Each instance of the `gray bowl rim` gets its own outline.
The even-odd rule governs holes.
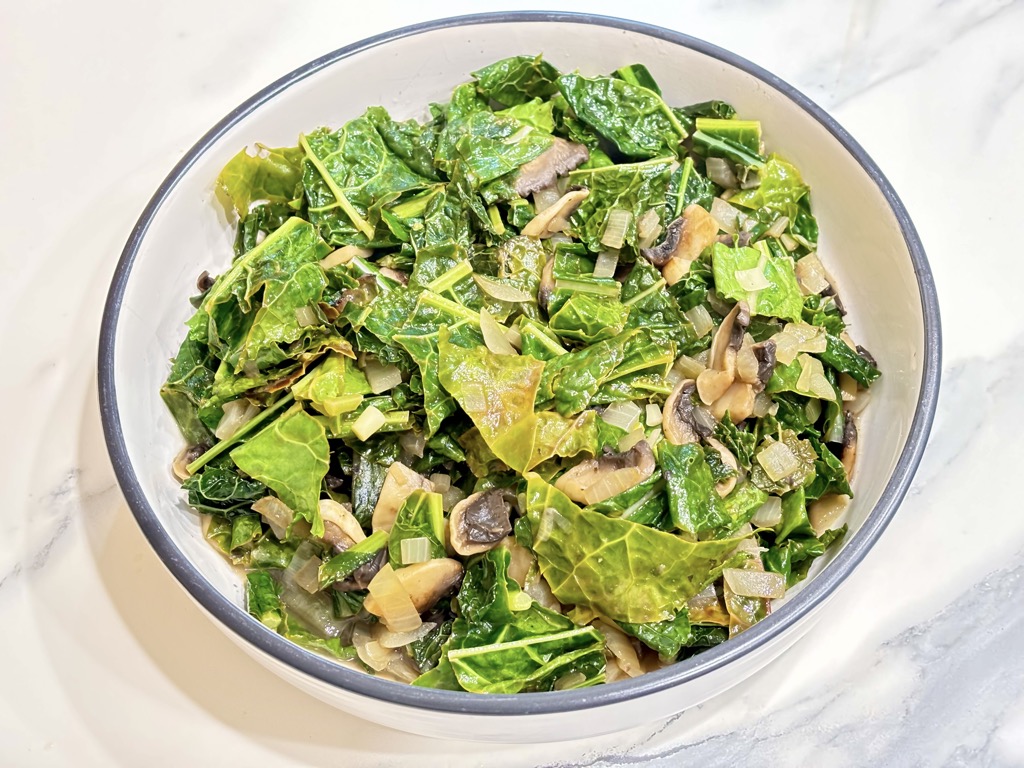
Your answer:
[[[830,597],[860,563],[892,519],[920,464],[937,406],[941,366],[941,335],[938,297],[924,248],[908,213],[892,186],[869,155],[830,115],[795,88],[759,66],[727,50],[682,33],[649,24],[600,15],[565,12],[527,11],[472,14],[433,20],[392,30],[335,50],[300,67],[262,89],[223,118],[186,153],[156,190],[129,236],[115,270],[104,309],[99,344],[98,375],[100,410],[107,448],[122,492],[148,541],[169,570],[196,601],[238,637],[294,669],[325,684],[367,697],[416,709],[476,715],[517,716],[556,713],[606,706],[644,697],[707,675],[768,645]],[[294,644],[259,623],[213,587],[165,534],[154,510],[144,494],[128,456],[118,410],[115,386],[115,337],[122,300],[137,255],[149,227],[168,195],[199,157],[233,125],[290,86],[335,63],[360,52],[398,40],[436,30],[477,25],[527,22],[593,25],[637,33],[683,46],[738,68],[779,91],[824,126],[855,159],[877,185],[898,221],[913,264],[921,296],[924,331],[924,353],[920,396],[904,450],[877,504],[831,563],[778,611],[737,637],[686,660],[632,680],[561,692],[489,695],[418,688],[381,679],[331,661]]]

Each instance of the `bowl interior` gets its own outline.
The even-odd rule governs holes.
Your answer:
[[[180,557],[191,562],[207,582],[241,608],[243,599],[239,576],[203,539],[195,516],[189,513],[169,468],[183,441],[157,393],[185,331],[196,277],[205,269],[216,275],[229,265],[234,227],[215,198],[214,181],[220,168],[242,147],[258,142],[273,146],[295,145],[299,133],[321,125],[336,127],[371,105],[384,105],[396,118],[425,117],[428,103],[445,101],[453,86],[468,79],[471,71],[500,58],[523,53],[541,53],[558,68],[596,75],[633,62],[645,62],[662,87],[668,102],[677,106],[714,98],[731,102],[741,115],[762,120],[766,145],[798,165],[811,188],[821,231],[820,254],[827,268],[838,281],[855,339],[874,353],[884,374],[872,391],[872,401],[861,420],[862,441],[855,482],[856,497],[845,518],[853,532],[858,531],[882,494],[905,446],[921,392],[926,342],[921,293],[901,227],[874,179],[826,127],[781,91],[738,67],[700,51],[635,31],[577,21],[515,21],[436,28],[367,47],[317,68],[240,114],[194,158],[160,202],[137,249],[116,318],[113,373],[117,412],[130,465],[163,531]]]

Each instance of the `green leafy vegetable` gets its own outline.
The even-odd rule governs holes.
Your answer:
[[[800,323],[802,315],[803,300],[795,275],[793,263],[788,258],[769,255],[768,251],[752,247],[740,247],[732,248],[717,242],[713,247],[712,259],[716,289],[720,294],[736,301],[746,301],[752,314],[779,317]],[[736,272],[756,269],[767,283],[766,287],[752,291],[744,287],[740,282]]]

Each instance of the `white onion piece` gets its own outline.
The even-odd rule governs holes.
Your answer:
[[[399,439],[399,443],[403,450],[412,456],[419,458],[423,457],[426,445],[426,440],[424,434],[414,430],[410,430],[403,433]]]
[[[505,334],[505,328],[496,321],[485,308],[480,308],[480,325],[485,344],[491,353],[499,355],[518,355]]]
[[[716,419],[709,409],[701,405],[696,405],[693,409],[693,417],[695,422],[707,432],[713,432],[718,423]]]
[[[788,234],[784,233],[780,236],[780,240],[784,248],[789,252],[794,252],[798,247],[798,243]]]
[[[390,531],[393,525],[399,509],[408,497],[417,489],[432,491],[433,488],[429,480],[400,462],[395,462],[390,466],[373,512],[372,519],[372,529]]]
[[[620,401],[607,406],[601,416],[602,420],[611,425],[630,433],[635,427],[641,414],[641,408],[631,401]]]
[[[385,563],[368,585],[368,590],[376,604],[375,608],[388,629],[393,632],[406,632],[414,630],[421,626],[422,621],[408,592],[397,577],[390,563]]]
[[[800,460],[786,444],[780,441],[775,441],[758,453],[756,459],[769,477],[776,482],[788,477],[800,468]]]
[[[539,214],[557,202],[561,196],[557,188],[553,185],[534,192],[533,197],[535,214]]]
[[[739,230],[746,218],[739,210],[719,197],[712,199],[711,215],[717,222],[720,229],[730,234],[736,234]]]
[[[319,262],[322,269],[327,270],[339,265],[347,263],[357,257],[366,258],[372,255],[374,251],[353,245],[346,245],[332,252]]]
[[[363,623],[356,625],[353,631],[352,642],[358,656],[366,665],[378,672],[387,669],[393,657],[398,654],[392,649],[383,647],[378,641],[373,638],[369,630]]]
[[[796,357],[798,353],[798,340],[789,333],[783,331],[774,335],[772,338],[776,345],[776,361],[784,365],[789,365]]]
[[[788,216],[779,216],[765,232],[766,235],[773,238],[780,238],[788,227],[790,222]]]
[[[261,515],[271,528],[275,536],[279,539],[284,539],[287,534],[287,530],[294,518],[294,513],[285,503],[275,496],[268,495],[255,502],[251,509]]]
[[[418,628],[409,632],[394,632],[384,629],[378,633],[377,640],[381,647],[388,649],[394,649],[403,647],[424,637],[432,631],[437,626],[436,622],[425,622]]]
[[[661,407],[654,403],[649,403],[646,407],[645,421],[647,426],[650,427],[661,425],[663,418],[663,413]]]
[[[647,438],[647,442],[653,450],[663,438],[662,430],[659,426],[659,428],[655,428]]]
[[[352,433],[361,441],[365,441],[379,430],[387,422],[382,412],[374,406],[369,406],[361,413],[352,426]]]
[[[803,323],[787,323],[784,329],[785,333],[793,337],[796,341],[798,352],[819,353],[826,351],[827,339],[825,331],[820,327]]]
[[[402,552],[402,565],[411,565],[414,563],[426,563],[430,558],[430,540],[425,536],[417,536],[403,540],[399,546]]]
[[[311,594],[319,591],[319,569],[322,563],[319,557],[313,556],[301,563],[299,567],[293,570],[292,566],[298,558],[297,556],[292,559],[288,571],[295,584]]]
[[[645,211],[639,218],[637,222],[637,235],[640,240],[644,240],[654,234],[656,230],[660,228],[660,218],[658,212],[654,207]]]
[[[392,389],[402,383],[402,373],[395,365],[384,365],[374,360],[367,360],[362,367],[371,391],[375,394],[381,394]]]
[[[685,355],[680,355],[674,365],[672,370],[678,372],[682,378],[695,379],[706,369],[706,366],[695,358]]]
[[[702,304],[694,307],[684,313],[684,315],[694,328],[695,334],[700,339],[714,329],[714,322],[707,308]]]
[[[441,493],[442,497],[442,507],[443,511],[449,511],[459,502],[466,498],[465,494],[461,489],[456,486],[452,486],[447,490]]]
[[[627,210],[614,208],[609,211],[606,219],[604,231],[600,240],[601,244],[612,249],[619,249],[623,246],[629,225],[632,220],[632,213]]]
[[[857,398],[859,387],[857,382],[853,377],[846,373],[841,373],[839,377],[839,385],[842,395],[843,402],[849,402],[853,401]]]
[[[517,303],[529,302],[534,299],[530,294],[518,288],[497,281],[484,275],[474,274],[473,276],[474,280],[483,292],[495,299],[506,302]]]
[[[559,691],[576,688],[585,683],[587,679],[585,675],[579,671],[573,671],[559,677],[555,682],[553,686],[553,690]]]
[[[594,278],[610,278],[614,277],[617,267],[619,258],[619,250],[605,250],[600,253],[596,260],[593,274]]]
[[[518,543],[513,536],[508,536],[498,545],[510,551],[510,562],[508,568],[508,576],[514,580],[521,589],[525,587],[527,577],[534,563],[534,557],[530,551]]]
[[[517,350],[522,350],[522,337],[519,328],[515,326],[510,326],[505,333],[510,344]]]
[[[770,283],[767,279],[762,269],[758,267],[744,270],[738,270],[734,273],[734,277],[742,288],[747,291],[759,291],[764,289],[770,287]]]
[[[294,314],[297,322],[300,327],[311,327],[319,324],[320,322],[315,311],[310,306],[306,305],[295,309]]]
[[[261,411],[258,407],[244,398],[242,398],[223,404],[223,414],[213,434],[220,440],[226,440],[233,436],[241,427],[257,415]]]
[[[337,526],[349,539],[356,543],[364,540],[366,536],[362,528],[349,507],[331,499],[321,499],[318,503],[321,518],[326,522],[330,522]]]
[[[777,496],[770,496],[766,502],[757,510],[751,519],[751,523],[758,528],[773,528],[781,522],[782,516],[781,498]]]
[[[763,391],[756,394],[752,411],[752,415],[757,418],[762,418],[768,414],[773,404],[771,397]]]
[[[619,440],[617,448],[620,453],[625,453],[631,449],[645,438],[645,429],[641,426],[637,426],[635,429],[625,435]]]
[[[708,157],[706,160],[706,177],[719,186],[731,191],[739,187],[739,182],[736,176],[728,162],[722,158]]]
[[[723,570],[723,575],[726,583],[736,595],[748,597],[775,599],[782,598],[785,594],[785,578],[780,574],[768,571],[728,568]]]
[[[808,518],[816,536],[820,536],[834,525],[847,509],[851,498],[847,495],[833,494],[827,494],[811,504],[808,509]]]
[[[439,493],[443,493],[451,488],[451,479],[450,475],[444,474],[432,474],[429,478],[434,488],[434,492]]]
[[[830,287],[825,270],[816,253],[812,253],[805,256],[795,263],[795,273],[799,284],[804,295],[820,294]]]
[[[650,248],[657,242],[663,231],[663,228],[659,221],[654,227],[645,237],[638,237],[637,245],[638,249]]]

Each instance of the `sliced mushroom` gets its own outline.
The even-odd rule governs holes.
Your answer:
[[[415,490],[420,489],[427,491],[433,491],[432,483],[426,478],[399,462],[394,462],[389,469],[382,487],[381,492],[372,515],[372,529],[390,531],[393,525],[399,509],[404,502]]]
[[[722,462],[737,473],[733,476],[728,478],[716,484],[716,491],[721,498],[725,498],[734,488],[738,480],[739,472],[739,467],[737,459],[729,449],[717,439],[709,437],[706,441],[709,446],[718,452],[721,458]]]
[[[335,590],[342,592],[360,591],[366,589],[370,583],[387,561],[388,553],[386,546],[376,553],[373,559],[358,568],[342,581],[336,582],[333,586]]]
[[[695,418],[692,396],[697,386],[693,379],[684,379],[678,383],[668,397],[663,408],[662,427],[664,437],[670,444],[679,445],[696,442],[711,433]]]
[[[661,269],[666,282],[671,285],[679,281],[689,270],[690,263],[698,258],[704,249],[715,242],[719,229],[717,221],[704,209],[698,205],[691,204],[683,211],[682,216],[676,219],[668,225],[664,239],[658,246],[641,249],[640,253],[653,264]]]
[[[713,338],[708,363],[709,367],[718,370],[729,370],[730,356],[729,351],[736,352],[742,344],[744,333],[750,321],[749,309],[746,302],[741,301],[736,303],[722,321]]]
[[[589,159],[589,151],[585,145],[570,142],[556,137],[551,147],[538,156],[521,167],[515,181],[515,190],[522,197],[554,184],[558,176],[573,170]]]
[[[446,558],[438,558],[396,569],[394,573],[401,585],[408,594],[416,610],[421,613],[433,607],[441,598],[458,584],[462,575],[462,566],[457,560]],[[364,602],[364,608],[370,613],[380,616],[380,609],[373,595],[368,595]]]
[[[503,488],[496,488],[491,490],[473,494],[456,504],[450,515],[449,524],[450,544],[459,555],[468,556],[488,551],[496,547],[512,530],[510,515],[517,496],[510,490]]]
[[[321,517],[326,525],[330,523],[353,543],[360,542],[366,538],[361,526],[352,512],[350,504],[343,504],[330,499],[321,499],[318,504]]]
[[[646,440],[642,440],[625,453],[612,453],[582,462],[566,472],[556,481],[555,486],[574,501],[588,505],[603,501],[629,489],[650,478],[656,468],[652,450]]]
[[[706,405],[711,405],[725,394],[733,384],[735,379],[733,371],[722,371],[709,368],[699,374],[696,383],[699,396]]]
[[[717,420],[723,419],[727,411],[733,423],[738,424],[751,416],[754,408],[755,394],[752,386],[736,380],[724,394],[710,405],[710,410]]]
[[[403,285],[408,285],[409,276],[407,273],[387,267],[381,267],[380,270],[381,274]]]
[[[525,225],[521,233],[522,235],[539,239],[547,238],[561,231],[560,226],[589,195],[589,189],[580,189],[567,192],[552,205],[539,213]]]
[[[858,432],[853,414],[848,410],[844,412],[845,421],[843,435],[843,442],[842,463],[848,480],[852,478],[856,460],[858,441]]]
[[[755,391],[762,391],[767,385],[774,371],[776,364],[776,341],[769,339],[753,345],[753,352],[758,362],[757,379],[755,386]]]

